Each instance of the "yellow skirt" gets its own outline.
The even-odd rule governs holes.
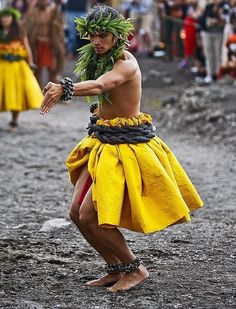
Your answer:
[[[28,65],[25,60],[15,61],[10,62],[5,60],[0,59],[0,112],[5,111],[23,111],[31,109],[38,109],[42,103],[43,97],[42,92],[38,83],[33,73]]]
[[[134,231],[148,233],[159,231],[173,224],[190,221],[189,211],[203,206],[203,203],[193,185],[187,175],[174,155],[164,142],[160,138],[155,137],[146,143],[132,144],[118,144],[114,145],[102,143],[94,135],[83,139],[74,149],[69,156],[66,162],[68,169],[71,182],[75,185],[80,173],[81,168],[86,164],[90,175],[92,179],[92,197],[98,216],[98,222],[101,227],[122,227]],[[99,119],[97,124],[111,126],[136,125],[151,121],[150,115],[141,113],[138,117],[126,118],[117,118],[110,120]]]

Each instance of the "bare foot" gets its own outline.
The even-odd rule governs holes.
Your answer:
[[[149,274],[146,268],[142,265],[140,265],[137,269],[129,273],[125,273],[119,281],[112,286],[113,287],[108,288],[108,291],[112,292],[125,291],[130,289],[134,287],[149,277]]]
[[[8,131],[13,133],[17,131],[18,128],[16,127],[9,126]]]
[[[118,273],[114,274],[108,274],[104,276],[101,278],[93,280],[86,282],[86,285],[93,286],[109,286],[114,284],[121,279],[122,275]]]
[[[10,132],[14,132],[17,131],[18,126],[17,122],[15,122],[11,121],[9,124],[9,130]]]

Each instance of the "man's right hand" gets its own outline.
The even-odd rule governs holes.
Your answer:
[[[54,105],[58,103],[59,102],[61,97],[63,94],[63,88],[61,84],[57,84],[50,82],[45,86],[44,90],[43,88],[44,98],[40,109],[40,113],[43,114],[48,113]]]

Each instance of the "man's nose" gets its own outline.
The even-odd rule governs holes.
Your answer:
[[[94,39],[94,44],[96,45],[100,43],[100,37],[99,36],[95,36]]]

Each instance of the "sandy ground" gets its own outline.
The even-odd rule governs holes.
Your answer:
[[[130,308],[137,309],[176,308],[219,309],[236,308],[235,249],[236,229],[235,231],[236,163],[235,153],[230,147],[217,143],[211,143],[203,137],[197,138],[192,134],[159,127],[157,133],[169,145],[180,161],[196,186],[205,204],[204,208],[193,213],[191,223],[175,226],[156,234],[144,235],[124,231],[129,244],[134,251],[143,261],[150,271],[150,280],[128,292],[114,294],[107,292],[105,288],[96,288],[86,287],[84,283],[87,279],[96,277],[104,273],[102,260],[86,243],[69,219],[68,212],[73,186],[69,183],[65,163],[66,157],[79,140],[86,134],[85,129],[89,115],[88,106],[80,99],[68,104],[59,104],[49,115],[41,116],[37,110],[22,113],[19,131],[11,134],[7,129],[9,114],[3,112],[0,116],[0,268],[1,273],[0,286],[0,308],[35,309],[49,308],[80,309]],[[149,95],[152,99],[166,89],[150,84],[144,90],[144,110],[155,111],[155,107],[145,104],[145,100]],[[40,231],[45,221],[59,218],[64,219],[60,227],[55,227],[44,231]],[[165,92],[180,91],[183,81],[187,86],[189,82],[188,76],[182,76],[179,84],[175,82],[174,89],[169,86]]]

